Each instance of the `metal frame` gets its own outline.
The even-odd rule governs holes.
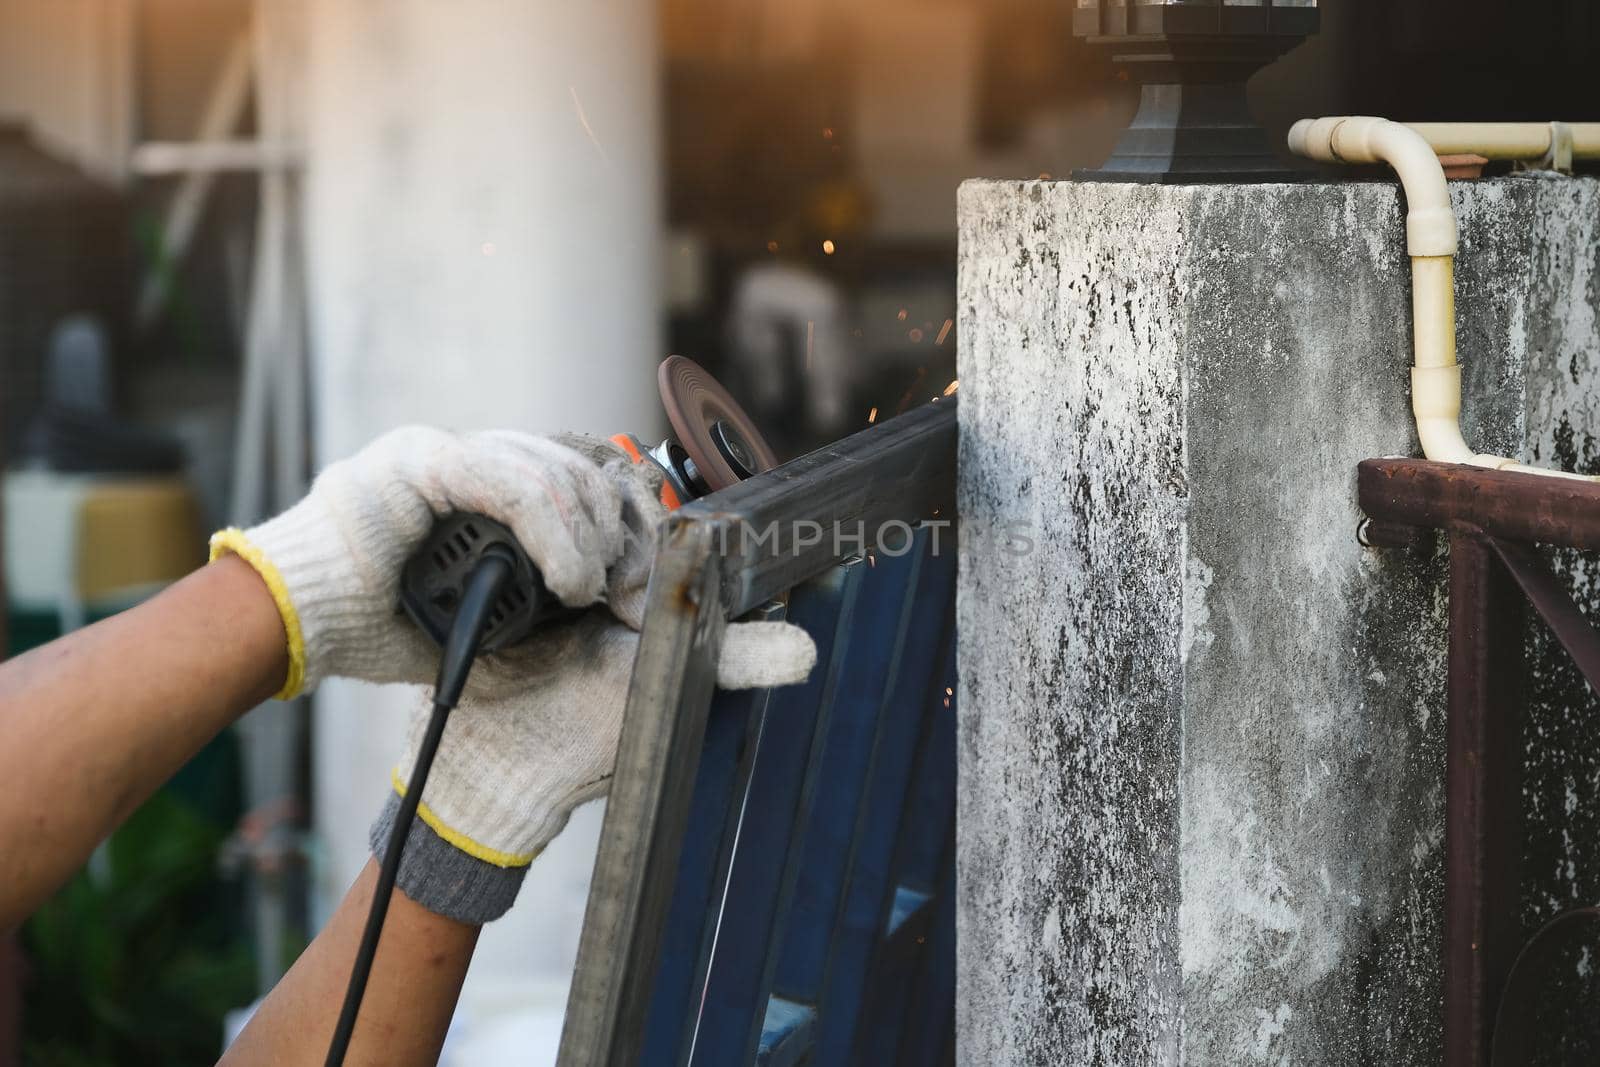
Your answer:
[[[666,522],[649,587],[648,601],[567,1010],[559,1061],[565,1067],[635,1064],[644,1046],[669,908],[673,903],[704,745],[738,741],[707,733],[718,653],[727,621],[754,612],[770,618],[784,609],[774,601],[808,578],[833,570],[817,598],[847,598],[862,567],[837,567],[848,557],[872,551],[877,532],[954,514],[956,403],[948,399],[930,404],[679,510]],[[834,685],[820,665],[829,663],[827,638],[819,635],[819,668],[808,685]],[[815,783],[793,783],[803,791]]]
[[[1444,969],[1444,1062],[1451,1067],[1484,1067],[1517,1059],[1522,1051],[1510,1040],[1496,1044],[1496,1030],[1508,1040],[1524,1021],[1501,1013],[1514,967],[1547,951],[1547,940],[1593,917],[1594,908],[1562,913],[1526,945],[1519,945],[1519,893],[1523,830],[1521,820],[1522,733],[1526,711],[1523,629],[1528,605],[1548,626],[1594,690],[1600,693],[1600,633],[1589,623],[1532,542],[1587,550],[1600,549],[1600,483],[1411,460],[1385,459],[1362,462],[1358,477],[1359,502],[1370,521],[1365,540],[1382,548],[1419,544],[1423,529],[1444,530],[1450,538],[1448,708],[1446,791]]]

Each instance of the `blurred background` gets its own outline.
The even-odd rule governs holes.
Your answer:
[[[956,376],[955,188],[964,177],[1059,178],[1103,160],[1135,108],[1137,90],[1070,33],[1071,0],[450,0],[0,0],[0,455],[4,461],[4,643],[13,654],[127,606],[201,563],[209,530],[256,521],[297,499],[314,471],[399,423],[659,434],[653,367],[670,352],[691,356],[722,377],[790,457],[945,391]],[[210,746],[0,952],[0,1062],[73,1065],[210,1063],[251,1004],[292,961],[365,861],[367,824],[382,802],[408,704],[404,692],[330,682],[309,702],[265,705]],[[1551,119],[1550,101],[1581,101],[1596,54],[1595,17],[1581,0],[1327,0],[1323,33],[1252,82],[1257,114],[1278,134],[1304,114],[1370,112],[1401,118]],[[601,814],[592,804],[535,866],[516,910],[483,938],[446,1056],[447,1063],[543,1063],[553,1055]]]

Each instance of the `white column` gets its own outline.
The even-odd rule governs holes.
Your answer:
[[[311,286],[312,399],[317,466],[349,454],[390,427],[418,421],[454,427],[654,433],[660,426],[653,367],[662,356],[658,292],[660,174],[655,13],[650,0],[450,0],[311,0],[306,237]],[[322,687],[314,726],[317,827],[330,851],[318,903],[330,908],[365,861],[367,824],[381,803],[403,728],[406,693],[347,683]],[[589,810],[535,866],[517,909],[482,941],[464,1004],[480,1017],[498,1000],[527,1004],[529,983],[550,983],[555,1010],[573,959],[599,814]]]

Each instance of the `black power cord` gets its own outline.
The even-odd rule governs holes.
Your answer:
[[[451,710],[459,701],[490,617],[501,594],[516,573],[517,559],[508,548],[493,544],[485,550],[468,579],[442,650],[433,708],[409,782],[393,824],[344,1001],[326,1059],[326,1067],[342,1067],[370,973],[398,873],[403,847],[413,824],[432,763],[436,755]]]

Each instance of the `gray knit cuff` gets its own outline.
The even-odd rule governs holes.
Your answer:
[[[502,868],[469,855],[448,843],[419,817],[413,820],[403,851],[396,884],[408,897],[434,913],[465,923],[478,925],[498,919],[511,907],[528,870],[527,866]],[[369,842],[375,856],[382,863],[402,799],[391,789],[384,807],[369,831]]]

